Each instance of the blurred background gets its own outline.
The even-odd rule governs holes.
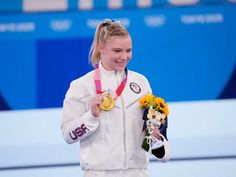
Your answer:
[[[174,176],[207,177],[211,176],[224,177],[235,177],[236,155],[236,45],[236,0],[112,0],[0,0],[0,177],[56,177],[83,176],[79,164],[79,144],[67,145],[64,141],[60,132],[61,110],[64,97],[71,81],[94,69],[88,64],[88,54],[96,27],[101,22],[107,18],[118,20],[129,30],[133,39],[133,58],[127,67],[145,75],[149,80],[154,94],[162,97],[168,102],[170,109],[168,136],[171,144],[172,158],[168,163],[160,163],[151,156],[150,171],[151,176],[163,176],[170,177]]]

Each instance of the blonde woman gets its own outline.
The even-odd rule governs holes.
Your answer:
[[[148,153],[141,147],[143,136],[142,130],[143,124],[142,116],[143,112],[139,107],[139,99],[148,93],[152,92],[148,80],[142,75],[133,71],[127,70],[127,65],[132,57],[132,40],[130,35],[126,28],[122,26],[119,22],[110,20],[104,20],[97,28],[95,34],[93,43],[91,48],[90,55],[91,62],[95,69],[83,76],[71,82],[70,88],[67,92],[64,100],[62,125],[61,127],[65,141],[70,144],[80,141],[80,160],[81,166],[84,171],[84,177],[148,177],[148,161],[149,163]],[[168,152],[161,151],[160,160],[168,160]]]

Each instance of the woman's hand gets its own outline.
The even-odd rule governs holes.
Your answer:
[[[101,109],[99,107],[99,103],[100,105],[103,99],[103,95],[102,94],[98,94],[100,95],[97,95],[93,98],[91,99],[90,104],[90,109],[93,116],[98,117],[99,117],[100,113],[101,113]]]
[[[153,135],[156,139],[161,140],[160,131],[158,128],[154,128],[152,136]]]

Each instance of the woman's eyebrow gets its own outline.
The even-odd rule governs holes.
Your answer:
[[[116,48],[112,48],[112,50],[131,50],[133,48],[126,48],[126,49],[115,47]]]
[[[111,49],[117,50],[115,49],[123,49],[121,48],[115,47]]]

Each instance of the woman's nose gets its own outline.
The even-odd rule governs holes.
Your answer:
[[[122,60],[126,60],[130,59],[130,54],[129,54],[125,52],[123,53],[122,54],[121,58]]]

